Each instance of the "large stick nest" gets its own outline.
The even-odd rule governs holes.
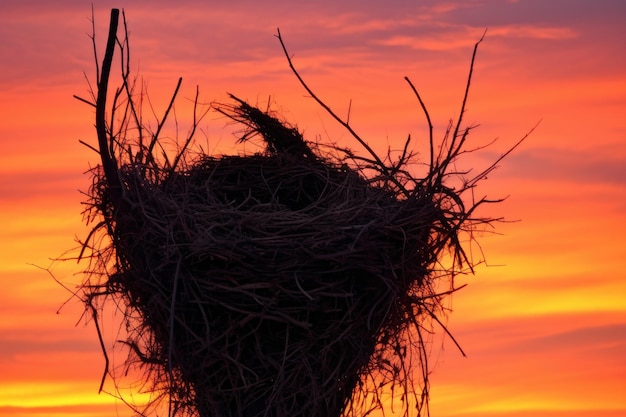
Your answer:
[[[127,72],[111,108],[126,108],[120,128],[113,130],[113,120],[105,121],[108,70],[116,43],[127,54],[127,40],[116,40],[117,15],[113,12],[108,46],[94,99],[101,166],[91,171],[94,176],[87,203],[90,216],[99,220],[85,244],[95,262],[84,285],[85,300],[98,324],[99,299],[116,296],[128,305],[126,344],[134,359],[144,364],[146,378],[170,397],[170,409],[203,417],[240,416],[319,416],[359,415],[382,406],[379,389],[404,389],[403,401],[419,409],[427,402],[427,369],[422,337],[423,323],[441,313],[441,294],[435,293],[440,280],[448,280],[464,268],[471,268],[458,239],[462,231],[492,220],[475,218],[472,212],[484,199],[465,208],[460,195],[485,175],[487,171],[455,190],[445,186],[448,166],[460,155],[469,129],[459,131],[458,125],[436,153],[431,139],[430,168],[422,179],[410,175],[411,156],[406,149],[397,162],[385,164],[345,122],[344,126],[366,147],[369,157],[357,157],[353,152],[336,147],[327,153],[305,140],[297,129],[234,96],[232,104],[218,104],[215,109],[245,127],[241,141],[257,135],[265,141],[264,152],[234,156],[191,155],[188,148],[193,132],[172,159],[155,156],[162,145],[156,132],[146,141]],[[421,382],[413,383],[412,356],[422,365]],[[441,259],[449,253],[454,261],[449,268],[441,272]],[[109,241],[93,239],[101,231],[109,237]]]

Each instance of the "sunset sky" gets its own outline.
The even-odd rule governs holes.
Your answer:
[[[420,91],[435,125],[436,137],[442,137],[447,121],[458,116],[473,45],[488,30],[479,50],[465,121],[481,125],[473,131],[470,146],[477,147],[498,139],[491,147],[469,155],[465,163],[480,170],[539,123],[534,132],[475,193],[508,199],[481,212],[508,220],[482,236],[472,250],[475,261],[485,260],[473,276],[461,276],[459,283],[470,284],[451,298],[448,327],[468,355],[464,358],[448,338],[435,337],[431,354],[431,416],[436,417],[616,417],[626,415],[626,50],[626,2],[620,0],[318,1],[142,1],[94,1],[99,59],[103,54],[111,7],[124,8],[129,23],[132,64],[145,81],[154,108],[161,112],[181,75],[183,86],[177,112],[183,134],[197,85],[202,103],[226,100],[228,91],[257,104],[269,102],[308,137],[358,149],[358,145],[307,96],[289,69],[275,35],[278,27],[302,76],[323,100],[341,115],[349,113],[352,126],[378,150],[399,149],[410,132],[416,151],[427,151],[427,127],[419,105],[403,78],[407,75]],[[132,416],[132,411],[109,394],[97,394],[104,363],[93,324],[81,319],[82,307],[50,274],[72,289],[81,281],[82,265],[50,259],[76,256],[76,240],[86,236],[79,190],[87,190],[90,178],[82,173],[97,163],[97,155],[78,142],[96,143],[93,110],[71,95],[89,96],[86,77],[94,83],[95,70],[91,40],[91,2],[80,0],[3,0],[0,9],[0,296],[0,416]],[[225,119],[212,112],[202,123],[198,140],[214,152],[238,151]],[[109,326],[105,338],[115,340],[115,326]]]

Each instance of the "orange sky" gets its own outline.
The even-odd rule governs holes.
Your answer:
[[[465,161],[473,166],[482,167],[542,120],[534,134],[483,184],[479,192],[508,199],[482,213],[520,221],[500,224],[496,234],[479,238],[489,266],[478,267],[476,275],[461,278],[470,286],[453,296],[449,327],[469,357],[463,358],[448,339],[433,345],[431,411],[433,417],[572,417],[587,416],[614,417],[626,415],[626,242],[626,28],[626,3],[615,1],[554,0],[396,1],[320,1],[305,7],[282,1],[242,1],[213,7],[196,0],[176,2],[139,0],[121,4],[96,2],[97,37],[101,56],[111,7],[125,7],[131,30],[132,59],[146,81],[156,109],[162,109],[179,76],[185,79],[177,113],[183,125],[189,114],[187,102],[199,84],[202,101],[224,100],[228,91],[254,103],[268,100],[310,138],[330,138],[348,146],[357,147],[304,93],[289,70],[274,34],[279,27],[302,75],[318,94],[342,115],[352,99],[351,123],[377,150],[400,147],[411,132],[417,150],[425,150],[425,124],[417,102],[402,77],[409,76],[422,94],[440,136],[448,119],[457,116],[473,44],[487,27],[487,36],[479,51],[466,121],[480,124],[472,139],[477,146],[498,137],[498,143]],[[93,80],[94,70],[90,40],[90,3],[76,0],[53,2],[3,0],[0,22],[0,270],[0,416],[129,416],[133,413],[113,397],[97,393],[104,363],[93,326],[78,322],[83,309],[75,300],[63,305],[70,295],[40,268],[76,246],[75,237],[85,236],[79,190],[88,187],[87,168],[97,162],[95,154],[79,144],[79,139],[95,143],[92,111],[72,98],[72,94],[87,95],[83,71]],[[201,139],[212,149],[229,149],[234,142],[221,118],[212,113],[203,123]],[[53,264],[54,276],[71,286],[81,281],[80,268],[73,261]],[[114,340],[114,328],[106,336]]]

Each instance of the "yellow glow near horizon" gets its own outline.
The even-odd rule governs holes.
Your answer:
[[[112,404],[119,400],[107,394],[99,394],[90,389],[85,389],[85,383],[82,381],[56,381],[54,382],[22,382],[0,383],[0,407],[21,407],[25,406],[32,407],[52,407],[89,404],[93,405],[102,404]]]

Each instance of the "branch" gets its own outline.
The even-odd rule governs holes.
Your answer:
[[[540,120],[520,139],[512,146],[506,151],[502,154],[488,167],[469,181],[468,182],[469,185],[472,186],[477,182],[486,177],[490,173],[498,167],[498,164],[530,136],[539,125],[542,121]]]
[[[448,167],[458,156],[472,127],[465,128],[463,134],[459,137],[460,132],[464,114],[466,110],[467,101],[469,94],[476,57],[478,48],[484,39],[486,30],[479,40],[475,43],[472,56],[463,99],[459,116],[454,126],[454,131],[448,130],[444,138],[444,144],[450,137],[450,143],[446,147],[446,152],[445,156],[440,152],[436,165],[436,169],[432,169],[429,175],[429,179],[433,180],[441,186],[442,178],[446,172]],[[449,129],[453,128],[451,120]]]
[[[94,324],[96,329],[101,350],[103,354],[105,360],[105,364],[104,369],[99,388],[98,393],[102,392],[106,379],[106,378],[110,371],[110,362],[105,344],[103,338],[98,319],[98,312],[97,308],[93,304],[93,300],[92,296],[88,296],[86,303],[86,307],[91,311]]]
[[[153,149],[158,141],[160,133],[174,104],[176,98],[181,86],[182,82],[182,77],[179,77],[176,87],[173,93],[168,106],[165,111],[163,116],[157,127],[147,151],[149,155],[152,154]]]
[[[95,61],[96,77],[96,83],[99,83],[100,79],[100,70],[98,58],[97,49],[95,38],[96,29],[95,28],[95,22],[94,7],[92,2],[91,9],[91,17],[92,31],[92,35],[90,36],[92,43],[93,52]]]
[[[427,120],[429,128],[429,135],[430,157],[429,170],[432,170],[434,165],[434,148],[433,129],[433,125],[427,108],[415,86],[413,84],[408,77],[405,76],[405,79],[416,96],[419,102],[425,116]]]
[[[382,174],[384,174],[388,180],[392,182],[401,190],[404,195],[408,197],[409,193],[406,189],[394,176],[390,174],[389,169],[380,158],[368,144],[365,140],[360,137],[352,128],[349,123],[345,121],[341,118],[326,104],[315,94],[302,78],[294,66],[285,44],[281,36],[279,28],[276,37],[277,37],[288,62],[290,68],[300,83],[311,97],[332,117],[348,131],[366,150],[373,158]]]
[[[78,100],[95,108],[96,106],[94,103],[75,94],[74,93],[73,98],[74,98]]]
[[[138,140],[140,144],[143,144],[143,127],[133,99],[133,93],[129,84],[129,76],[131,72],[130,67],[130,50],[129,33],[125,13],[122,13],[125,37],[123,43],[120,43],[121,58],[121,71],[123,82],[123,87],[127,96],[131,114],[134,120],[135,125],[138,131]],[[133,80],[133,89],[135,84]]]
[[[485,31],[479,40],[475,43],[470,65],[469,73],[468,76],[463,100],[458,120],[457,121],[454,133],[452,137],[453,143],[457,136],[461,125],[463,116],[465,111],[471,83],[475,61],[476,56],[479,45],[483,41],[486,34],[486,29]]]
[[[96,128],[101,158],[106,178],[109,184],[113,190],[119,190],[120,183],[117,174],[117,163],[114,156],[109,149],[109,142],[114,141],[107,132],[105,113],[109,78],[116,42],[116,36],[118,25],[119,13],[119,9],[112,9],[108,37],[105,54],[102,65],[101,74],[98,84],[98,93],[96,101]]]
[[[199,87],[196,87],[196,94],[193,103],[194,103],[193,110],[193,121],[192,125],[191,130],[188,134],[185,142],[181,149],[178,152],[171,166],[171,170],[175,171],[178,164],[181,159],[191,143],[195,134],[198,125],[208,110],[201,115],[199,121],[198,113]]]

